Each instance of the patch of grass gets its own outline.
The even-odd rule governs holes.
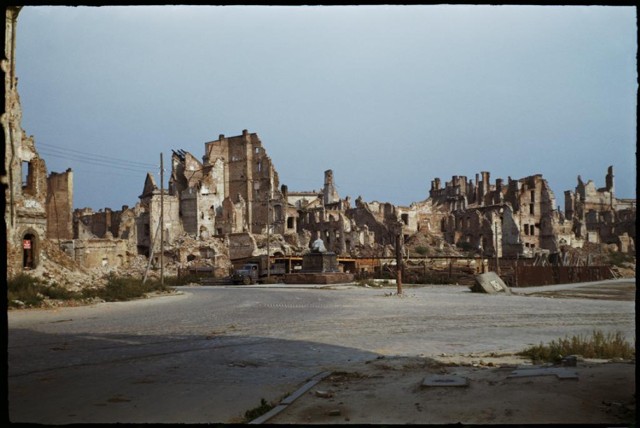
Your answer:
[[[263,415],[275,407],[275,404],[267,402],[264,398],[261,398],[261,402],[259,406],[256,407],[245,412],[245,424]]]
[[[107,276],[106,285],[102,288],[87,289],[83,290],[83,296],[88,298],[97,297],[109,302],[120,301],[125,301],[142,297],[147,293],[154,291],[165,291],[169,289],[166,284],[162,285],[160,279],[149,280],[143,284],[141,278],[119,277],[112,273]]]
[[[38,306],[44,299],[43,289],[46,287],[43,281],[23,273],[7,280],[7,298],[9,307],[27,307]]]
[[[7,293],[8,307],[16,308],[21,307],[36,307],[41,305],[46,298],[58,300],[74,300],[82,298],[82,294],[78,292],[74,292],[56,284],[47,285],[43,280],[22,273],[7,280]]]
[[[43,287],[42,294],[51,299],[62,300],[76,300],[82,298],[82,294],[79,292],[71,291],[61,286],[55,284],[48,287]]]
[[[517,354],[519,355],[531,358],[533,362],[559,362],[563,357],[571,355],[580,355],[585,358],[600,358],[604,359],[613,358],[618,358],[629,359],[635,357],[635,345],[631,345],[620,332],[612,333],[604,333],[598,330],[594,330],[591,336],[583,335],[562,338],[552,341],[547,345],[542,344],[528,348]]]

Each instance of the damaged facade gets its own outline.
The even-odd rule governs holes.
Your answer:
[[[506,184],[499,178],[491,185],[489,172],[483,172],[475,176],[475,182],[464,176],[455,176],[442,187],[438,178],[431,182],[430,196],[424,205],[425,214],[419,215],[420,224],[436,225],[434,232],[439,231],[447,242],[488,255],[509,256],[519,255],[530,256],[537,249],[544,249],[555,253],[558,249],[555,231],[563,219],[555,206],[555,196],[541,175],[535,175],[516,180],[509,178]]]
[[[565,191],[565,216],[572,221],[572,231],[577,238],[594,243],[616,244],[622,252],[629,252],[634,246],[636,210],[636,199],[619,199],[615,197],[613,166],[609,166],[605,179],[605,187],[597,188],[591,179],[585,184],[579,175],[577,179],[578,183],[574,191]]]
[[[21,7],[5,7],[5,46],[2,66],[4,81],[5,106],[1,119],[5,140],[5,159],[2,180],[5,191],[5,210],[7,269],[8,277],[25,270],[35,269],[41,263],[43,242],[47,238],[50,225],[55,232],[63,234],[68,231],[68,224],[63,224],[68,218],[68,212],[63,212],[64,203],[60,204],[51,203],[48,197],[47,174],[46,163],[39,155],[36,149],[33,136],[27,136],[21,125],[22,111],[17,87],[18,80],[15,74],[15,43],[17,20]],[[52,210],[53,216],[49,214],[48,209]],[[54,176],[53,182],[58,183]],[[54,218],[56,212],[60,215]]]

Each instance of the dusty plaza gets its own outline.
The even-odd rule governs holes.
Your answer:
[[[635,419],[635,361],[578,359],[576,367],[560,367],[574,377],[543,376],[509,377],[519,367],[531,366],[531,361],[514,354],[526,347],[568,335],[587,334],[596,329],[621,332],[628,338],[635,338],[635,280],[560,286],[551,295],[523,294],[477,294],[461,286],[407,287],[403,296],[394,295],[394,288],[366,288],[352,285],[328,286],[267,286],[179,287],[178,294],[120,303],[102,303],[90,306],[9,312],[9,411],[12,422],[55,423],[233,423],[246,422],[245,411],[258,407],[262,400],[275,405],[289,399],[290,405],[273,407],[281,411],[263,423],[420,423],[513,424],[536,423],[588,423],[627,424]],[[421,387],[424,380],[433,374],[465,378],[468,386]],[[319,382],[305,388],[314,377]]]

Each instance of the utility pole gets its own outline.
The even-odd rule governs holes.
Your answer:
[[[163,198],[164,194],[164,189],[163,185],[164,181],[163,166],[163,155],[161,151],[160,156],[160,186],[161,190],[160,197],[161,206],[160,221],[161,242],[160,253],[161,279],[161,287],[164,287],[164,202]]]
[[[271,264],[270,261],[270,213],[271,191],[271,180],[269,183],[267,198],[267,278],[270,279]]]
[[[396,272],[397,292],[398,296],[402,294],[402,267],[403,263],[402,254],[402,223],[398,222],[396,226],[396,240],[395,244],[396,254]]]
[[[497,275],[500,275],[499,260],[498,245],[499,247],[498,240],[498,223],[496,222],[494,223],[495,229],[495,251],[496,267],[496,271]]]

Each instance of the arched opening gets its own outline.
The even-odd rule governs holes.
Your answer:
[[[36,251],[37,242],[36,235],[32,233],[26,233],[23,238],[23,270],[30,270],[36,268],[37,264]]]

